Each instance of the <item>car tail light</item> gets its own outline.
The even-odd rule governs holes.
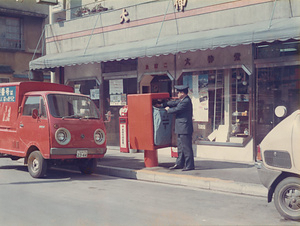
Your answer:
[[[256,161],[262,161],[261,150],[260,145],[257,145],[257,152],[256,157]]]

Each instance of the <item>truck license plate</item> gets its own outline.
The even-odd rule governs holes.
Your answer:
[[[77,152],[76,157],[79,158],[86,158],[88,154],[88,151],[86,150],[77,150]]]

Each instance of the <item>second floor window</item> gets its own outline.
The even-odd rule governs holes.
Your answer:
[[[17,50],[22,49],[22,39],[21,26],[21,22],[20,18],[6,17],[0,17],[0,48],[10,49],[14,49]]]

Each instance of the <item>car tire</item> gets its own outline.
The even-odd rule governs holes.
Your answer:
[[[288,177],[283,180],[279,183],[275,189],[274,196],[274,200],[275,206],[277,210],[284,218],[292,220],[300,220],[300,178],[294,177]]]
[[[40,152],[41,151],[36,150],[31,153],[30,154],[28,158],[28,170],[30,174],[33,178],[40,178],[45,176],[47,169],[47,162],[43,157]]]

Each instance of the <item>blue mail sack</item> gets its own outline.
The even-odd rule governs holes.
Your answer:
[[[171,145],[172,139],[172,115],[168,114],[164,108],[159,108],[153,107],[153,115],[154,135],[154,145],[158,145],[156,146],[163,145]]]

